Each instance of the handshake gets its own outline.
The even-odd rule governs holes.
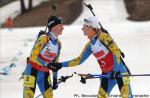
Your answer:
[[[62,64],[60,63],[48,63],[47,66],[49,69],[55,72],[56,72],[60,69],[62,68]]]

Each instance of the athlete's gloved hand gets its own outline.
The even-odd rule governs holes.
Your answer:
[[[83,82],[81,83],[86,84],[86,79],[88,79],[92,78],[92,75],[91,74],[87,74],[83,76],[81,74],[81,78],[80,82]]]
[[[81,76],[81,78],[80,82],[83,82],[81,83],[86,84],[86,78],[85,78]]]
[[[60,69],[62,68],[62,64],[60,63],[48,63],[47,66],[49,69],[55,72],[56,72]]]
[[[58,88],[57,79],[58,78],[53,78],[53,84],[52,89],[55,90]]]

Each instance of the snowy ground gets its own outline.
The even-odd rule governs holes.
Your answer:
[[[94,6],[94,10],[99,17],[101,21],[110,33],[118,45],[124,52],[126,56],[125,61],[129,67],[132,73],[135,74],[149,73],[150,71],[150,43],[150,22],[132,22],[125,20],[126,15],[127,16],[126,12],[122,8],[122,0],[112,0],[109,2],[106,0],[96,0],[92,2],[88,0],[85,2],[90,3]],[[11,63],[15,63],[16,67],[11,69],[11,70],[8,76],[0,75],[0,98],[21,98],[22,96],[23,88],[22,90],[23,81],[19,79],[26,65],[26,57],[29,56],[31,50],[39,30],[44,29],[44,27],[36,27],[34,28],[16,28],[12,30],[4,29],[0,29],[0,72],[5,67],[10,65]],[[60,38],[62,44],[62,48],[61,52],[60,61],[70,60],[71,59],[78,56],[84,47],[87,42],[87,38],[83,36],[81,21],[82,17],[84,16],[92,15],[84,7],[84,12],[74,24],[69,26],[65,26],[64,32]],[[100,84],[98,79],[88,80],[86,85],[79,83],[80,77],[76,76],[67,81],[66,83],[62,83],[56,91],[54,91],[54,98],[92,98],[90,97],[83,97],[82,94],[89,95],[96,95],[98,91],[99,84]],[[59,77],[63,75],[69,75],[74,72],[85,73],[101,73],[101,72],[95,58],[91,55],[82,65],[77,67],[71,68],[65,68],[59,71]],[[141,95],[135,98],[150,98],[150,77],[132,77],[131,80],[131,84],[134,95]],[[111,94],[120,94],[116,85]],[[35,96],[41,94],[37,88]],[[118,13],[121,8],[123,13]],[[142,95],[148,95],[146,97],[142,97]],[[110,6],[105,6],[104,4],[108,4]],[[109,11],[101,10],[102,8]],[[117,8],[114,7],[121,7]]]

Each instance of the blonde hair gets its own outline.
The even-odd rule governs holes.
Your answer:
[[[99,37],[102,32],[102,30],[100,28],[96,29],[93,28],[97,35],[98,35]]]

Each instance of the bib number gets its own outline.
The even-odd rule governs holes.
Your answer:
[[[35,81],[35,77],[30,75],[25,75],[23,76],[24,80],[24,87],[29,87],[34,88]]]

